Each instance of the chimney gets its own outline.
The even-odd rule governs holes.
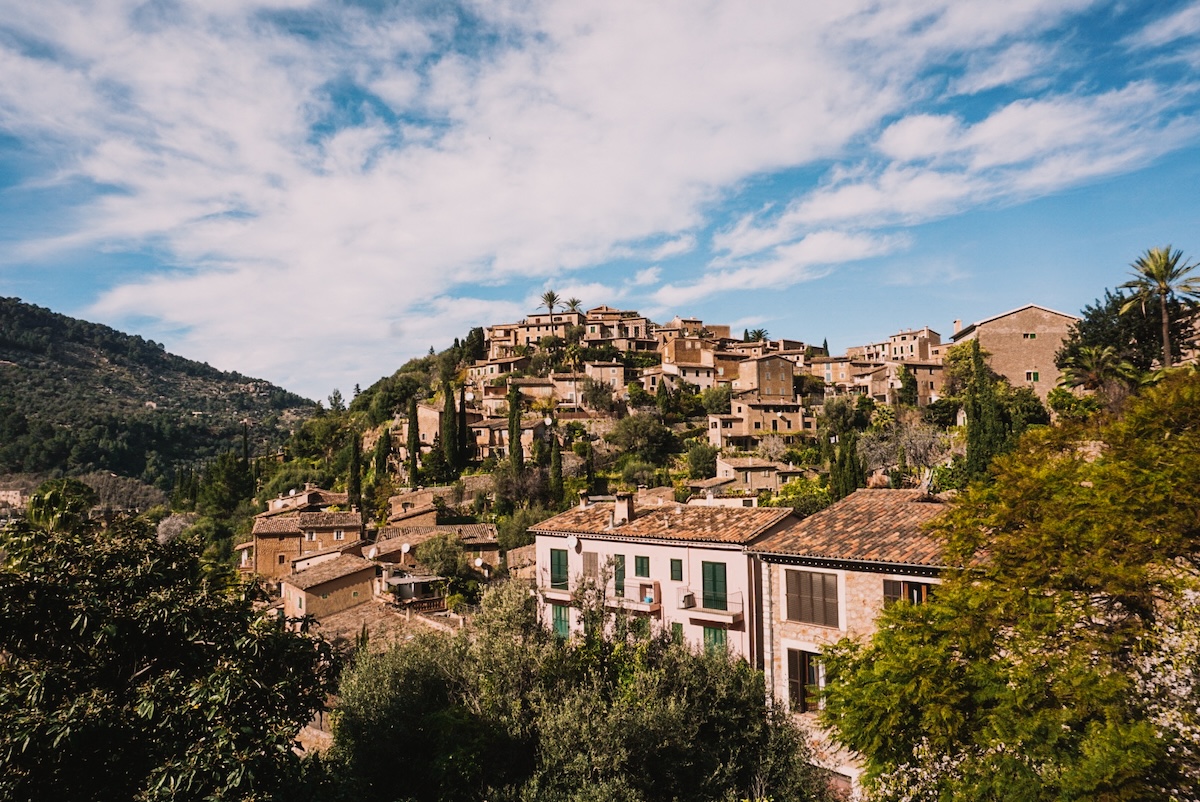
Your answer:
[[[626,523],[634,519],[634,498],[633,493],[623,492],[616,494],[614,508],[614,524]]]
[[[587,509],[589,506],[589,492],[585,489],[579,491],[579,496],[580,500],[579,509]]]
[[[956,334],[960,332],[962,328],[962,322],[960,319],[956,319],[953,323],[954,334]]]

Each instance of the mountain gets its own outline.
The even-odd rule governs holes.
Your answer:
[[[242,445],[243,421],[247,426],[251,454],[272,453],[282,445],[295,423],[313,414],[316,404],[274,385],[167,353],[162,345],[94,323],[75,319],[11,298],[0,298],[0,474],[21,472],[78,474],[102,469],[167,488],[177,466],[199,462]]]

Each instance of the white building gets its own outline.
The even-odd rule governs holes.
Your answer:
[[[605,581],[605,606],[651,620],[653,627],[677,633],[690,645],[711,647],[722,646],[760,666],[763,634],[759,600],[762,573],[758,559],[744,552],[744,546],[796,523],[790,509],[687,506],[673,503],[638,507],[631,494],[618,494],[614,501],[592,502],[585,497],[579,506],[529,529],[536,537],[537,585],[546,625],[565,638],[582,629],[581,614],[574,604],[579,586],[586,581]]]

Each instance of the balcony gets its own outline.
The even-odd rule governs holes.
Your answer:
[[[690,589],[681,589],[679,593],[678,606],[690,619],[720,623],[733,626],[741,622],[744,616],[744,600],[742,591],[706,597],[701,593],[695,592]]]
[[[606,607],[650,614],[659,612],[662,607],[662,592],[659,582],[645,578],[633,578],[620,583],[613,583],[606,590]]]

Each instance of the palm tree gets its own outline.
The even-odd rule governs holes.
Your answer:
[[[1196,264],[1181,263],[1183,258],[1182,252],[1168,245],[1164,248],[1151,248],[1131,265],[1134,278],[1121,285],[1122,289],[1133,290],[1133,297],[1120,309],[1123,315],[1138,307],[1145,313],[1146,307],[1157,302],[1161,311],[1163,367],[1168,369],[1171,365],[1170,320],[1169,307],[1172,302],[1194,303],[1200,296],[1200,276],[1193,275]]]
[[[573,297],[566,301],[566,307],[567,311],[578,313],[580,312],[581,300]]]
[[[769,336],[766,329],[758,328],[749,331],[746,336],[749,342],[761,342],[766,340]]]
[[[547,290],[541,297],[542,305],[546,306],[552,316],[555,307],[559,304],[560,298],[557,293],[552,290]]]
[[[1122,357],[1113,345],[1104,346],[1083,346],[1063,364],[1063,371],[1060,386],[1071,388],[1081,387],[1086,390],[1101,391],[1115,383],[1130,385],[1137,383],[1138,373],[1135,367],[1126,359]]]

